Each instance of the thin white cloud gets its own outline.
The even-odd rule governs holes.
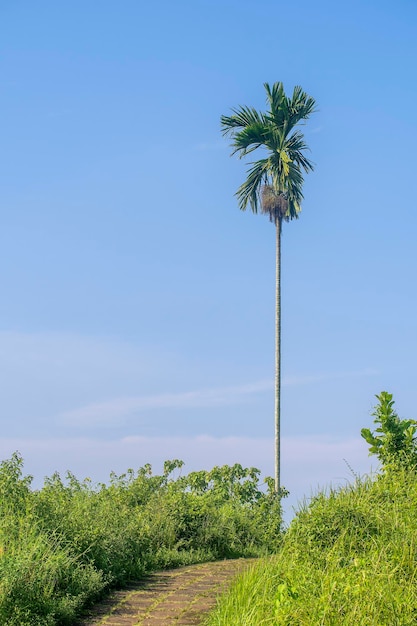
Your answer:
[[[85,423],[89,425],[93,423],[109,424],[135,413],[145,410],[167,408],[166,409],[224,406],[241,402],[249,396],[272,388],[272,383],[269,379],[246,385],[193,391],[145,396],[120,397],[107,401],[92,403],[82,407],[62,413],[59,417],[65,422],[78,425]]]
[[[146,396],[128,396],[115,398],[100,402],[91,403],[62,413],[58,416],[59,420],[77,427],[85,425],[89,427],[95,424],[108,425],[115,423],[120,423],[130,415],[153,409],[203,408],[234,405],[246,401],[249,396],[273,390],[273,380],[262,380],[254,383],[238,386],[197,390],[177,393],[165,393]],[[351,377],[377,375],[377,370],[369,369],[347,372],[334,372],[303,376],[285,377],[282,382],[283,386],[295,386]]]

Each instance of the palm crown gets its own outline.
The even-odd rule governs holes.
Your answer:
[[[289,220],[297,217],[301,209],[303,177],[303,171],[307,173],[313,170],[313,164],[305,157],[304,152],[308,149],[302,133],[295,128],[300,121],[306,120],[315,109],[315,100],[304,92],[299,85],[295,87],[291,98],[286,96],[282,82],[276,82],[270,87],[269,83],[264,84],[270,109],[265,113],[257,111],[253,108],[244,106],[234,109],[232,116],[221,116],[221,123],[223,135],[232,137],[233,154],[238,154],[240,159],[260,147],[266,148],[266,157],[250,164],[247,180],[239,187],[236,193],[241,211],[246,209],[249,202],[253,212],[257,214],[259,206],[262,213],[266,213],[275,224],[280,224],[282,219]]]

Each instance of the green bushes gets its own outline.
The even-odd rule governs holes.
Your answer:
[[[11,459],[0,463],[0,623],[4,626],[51,626],[55,624],[71,624],[84,606],[100,595],[109,586],[120,585],[153,569],[232,556],[253,556],[275,550],[280,540],[281,514],[279,503],[272,492],[264,492],[259,483],[259,470],[245,469],[239,465],[214,468],[211,472],[194,472],[186,476],[173,477],[182,467],[182,461],[167,461],[162,475],[154,476],[149,465],[121,476],[111,475],[109,484],[92,485],[89,480],[80,481],[69,472],[64,481],[57,473],[46,479],[43,488],[37,491],[31,490],[31,477],[23,477],[23,459],[16,452]]]

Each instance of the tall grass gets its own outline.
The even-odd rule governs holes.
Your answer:
[[[319,493],[310,504],[302,507],[286,533],[279,554],[261,562],[238,580],[229,595],[221,599],[217,610],[206,623],[210,626],[255,626],[272,625],[281,626],[411,626],[417,624],[417,479],[415,470],[392,466],[381,476],[356,481],[354,485],[326,493]]]
[[[153,476],[150,465],[120,476],[112,474],[108,484],[92,485],[89,480],[79,481],[70,471],[63,480],[58,473],[46,479],[42,490],[31,490],[31,477],[23,476],[23,460],[18,453],[0,464],[0,625],[5,626],[51,626],[57,624],[71,624],[84,607],[111,586],[121,585],[153,569],[233,556],[253,556],[275,550],[280,540],[281,514],[279,503],[272,493],[265,493],[259,482],[259,471],[252,468],[246,469],[239,465],[215,468],[209,472],[194,472],[186,476],[177,475],[183,463],[179,461],[166,462],[163,475]]]

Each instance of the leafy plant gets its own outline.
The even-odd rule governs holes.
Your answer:
[[[394,409],[393,395],[383,390],[379,395],[376,396],[379,402],[373,413],[374,421],[378,426],[374,432],[367,428],[362,428],[361,433],[362,437],[370,444],[369,453],[377,455],[384,468],[392,463],[402,465],[406,467],[417,467],[417,442],[416,437],[417,425],[417,421],[410,419],[400,419]]]

